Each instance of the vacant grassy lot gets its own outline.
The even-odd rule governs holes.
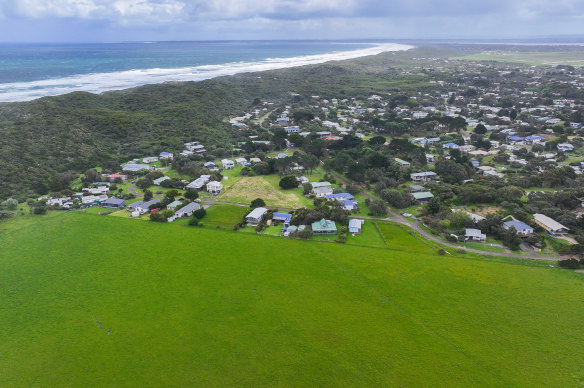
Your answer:
[[[471,255],[436,256],[431,249],[412,250],[418,241],[398,227],[379,225],[390,244],[403,250],[265,237],[252,234],[152,223],[71,212],[38,217],[22,217],[0,224],[0,386],[112,386],[248,386],[503,386],[582,386],[584,379],[581,354],[584,341],[584,276],[531,261],[484,259]]]
[[[208,207],[206,216],[201,221],[204,226],[213,227],[217,227],[225,229],[232,230],[234,225],[238,224],[249,209],[244,207],[238,206],[219,204]]]
[[[268,206],[273,206],[285,208],[294,208],[304,207],[302,203],[295,192],[282,191],[276,188],[267,180],[260,175],[255,177],[243,177],[231,186],[226,188],[218,197],[218,201],[248,204],[253,200],[257,198],[262,198]]]
[[[454,59],[458,59],[482,61],[490,61],[511,62],[522,63],[532,65],[567,65],[580,66],[584,65],[584,51],[570,51],[548,52],[514,52],[488,51],[463,57],[453,58]]]

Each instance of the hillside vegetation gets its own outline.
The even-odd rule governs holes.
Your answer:
[[[382,227],[390,249],[284,239],[168,224],[160,224],[71,212],[55,212],[43,217],[20,217],[0,224],[0,386],[465,386],[581,386],[584,382],[581,356],[584,286],[583,275],[547,266],[545,262],[500,260],[468,255],[435,256],[435,249],[421,244],[397,227]]]
[[[47,97],[29,102],[0,104],[0,163],[3,167],[0,171],[0,198],[16,195],[22,196],[30,189],[39,192],[51,183],[51,175],[60,172],[79,172],[111,160],[121,163],[132,158],[158,153],[163,150],[180,151],[184,141],[198,140],[210,148],[229,145],[238,138],[237,132],[225,120],[230,115],[238,115],[251,108],[255,99],[280,102],[284,99],[292,99],[290,92],[299,93],[298,98],[308,98],[316,93],[325,96],[367,97],[370,93],[393,90],[412,91],[429,86],[426,76],[421,74],[400,75],[393,67],[406,61],[414,54],[422,55],[425,50],[389,53],[367,58],[258,73],[245,74],[198,82],[172,82],[95,95],[83,91],[55,97]]]

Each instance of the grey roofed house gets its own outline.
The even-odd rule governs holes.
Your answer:
[[[470,216],[470,217],[474,223],[477,223],[485,219],[486,218],[479,215],[471,213],[465,210],[461,209],[452,208],[451,211],[456,212],[461,212],[466,214]]]
[[[263,207],[258,207],[253,210],[245,217],[248,224],[258,224],[262,221],[264,216],[268,211],[268,209]]]
[[[159,185],[163,182],[170,179],[170,177],[165,176],[158,178],[154,180],[153,179],[153,184],[158,186]]]
[[[318,197],[325,197],[325,196],[333,193],[333,191],[332,187],[328,186],[321,186],[323,187],[319,187],[313,188],[312,192]]]
[[[188,217],[192,215],[195,211],[200,209],[201,207],[198,203],[194,202],[191,202],[175,212],[176,217]]]
[[[150,168],[150,166],[146,164],[139,164],[129,163],[125,165],[124,165],[122,169],[123,171],[128,172],[135,172],[143,170],[149,170]]]
[[[432,193],[428,192],[416,192],[418,193],[414,193],[410,194],[414,197],[415,201],[419,204],[422,204],[428,201],[434,197]]]
[[[409,191],[412,193],[421,192],[425,190],[425,188],[423,186],[419,185],[413,185],[409,187]]]
[[[125,207],[125,201],[126,200],[118,198],[113,197],[109,198],[105,201],[101,202],[101,206],[103,207],[120,209],[124,207]]]
[[[478,229],[471,228],[467,228],[466,230],[465,228],[465,240],[468,241],[482,241],[480,242],[486,241],[486,234],[482,234],[482,232]]]
[[[161,201],[158,199],[153,199],[151,200],[146,202],[142,201],[138,201],[133,203],[129,205],[127,209],[131,212],[136,211],[143,213],[144,213],[148,211],[150,206],[154,204],[158,203]]]
[[[543,228],[552,236],[559,234],[564,234],[568,233],[569,229],[551,218],[542,214],[534,214],[534,219],[537,224]]]

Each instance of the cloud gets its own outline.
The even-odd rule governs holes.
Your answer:
[[[31,20],[40,26],[55,24],[59,20],[66,20],[89,34],[90,29],[100,26],[105,30],[93,32],[111,35],[121,31],[129,36],[141,36],[145,39],[266,39],[324,38],[422,36],[496,36],[508,34],[554,34],[561,33],[584,34],[584,1],[579,0],[382,0],[133,0],[0,0],[0,15],[4,15],[4,20]]]

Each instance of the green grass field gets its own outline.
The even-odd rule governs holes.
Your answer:
[[[208,208],[206,216],[200,221],[204,226],[211,227],[218,227],[223,229],[232,230],[234,225],[238,224],[249,209],[244,207],[220,204],[216,204]]]
[[[20,217],[0,224],[0,387],[57,386],[199,386],[212,387],[235,386],[501,386],[582,386],[584,382],[581,354],[584,341],[584,275],[549,267],[547,262],[504,259],[486,259],[470,254],[437,256],[434,250],[393,224],[379,225],[391,249],[279,238],[211,229],[145,222],[73,212],[55,212],[43,217]]]

